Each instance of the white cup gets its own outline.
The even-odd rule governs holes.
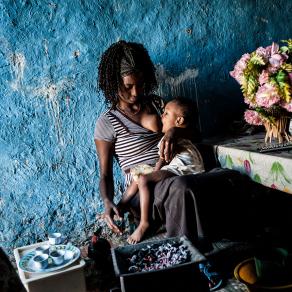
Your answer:
[[[67,261],[71,260],[74,256],[75,253],[73,251],[69,250],[65,250],[64,259],[66,261]]]
[[[50,245],[46,244],[44,245],[42,245],[36,248],[35,250],[35,254],[38,255],[45,254],[49,254],[50,249]]]
[[[48,235],[49,243],[52,245],[56,245],[61,244],[63,240],[62,235],[61,233],[55,232],[56,233],[51,233]]]
[[[49,258],[48,254],[41,254],[34,256],[32,260],[33,260],[33,264],[35,268],[35,269],[39,270],[41,269],[45,269],[48,265],[48,256]]]
[[[52,252],[51,250],[50,256],[55,266],[56,265],[61,265],[64,261],[64,257],[65,251],[63,250],[53,250]]]

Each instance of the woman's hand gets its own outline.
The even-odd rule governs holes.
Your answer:
[[[117,207],[113,202],[108,201],[106,202],[105,203],[105,208],[104,219],[110,229],[115,233],[122,234],[122,232],[116,224],[115,224],[113,219],[115,215],[121,219],[119,211]]]
[[[178,128],[170,128],[165,134],[160,144],[160,158],[161,158],[167,162],[165,163],[169,163],[173,157],[174,155],[174,147],[176,139],[176,129]]]
[[[113,232],[121,234],[121,231],[115,223],[113,219],[116,214],[119,217],[119,212],[116,206],[113,202],[114,192],[114,186],[112,169],[113,161],[113,153],[114,143],[101,140],[95,140],[96,148],[99,159],[100,173],[100,183],[99,181],[100,192],[103,199],[105,209],[105,213],[103,214],[103,218],[109,227]]]
[[[169,163],[175,155],[175,151],[176,151],[175,147],[177,144],[177,140],[182,138],[183,139],[188,139],[192,138],[193,132],[193,131],[187,128],[177,127],[171,127],[165,134],[160,144],[160,157],[166,161],[166,163]]]

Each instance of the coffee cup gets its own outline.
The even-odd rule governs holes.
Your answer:
[[[52,252],[51,250],[50,256],[55,266],[56,265],[61,265],[64,261],[64,257],[65,251],[63,250],[53,250]]]
[[[57,245],[62,243],[63,239],[62,234],[58,232],[54,232],[56,233],[51,233],[48,235],[49,243],[52,245]]]
[[[50,249],[50,245],[46,244],[47,245],[42,245],[36,248],[35,250],[35,254],[38,255],[45,254],[49,254]]]
[[[75,253],[73,251],[69,250],[65,250],[64,256],[64,260],[67,261],[71,260],[74,256]]]
[[[35,269],[39,270],[44,269],[48,266],[48,256],[49,258],[48,254],[40,254],[35,256],[34,256],[32,260],[33,262],[33,266],[34,264]]]

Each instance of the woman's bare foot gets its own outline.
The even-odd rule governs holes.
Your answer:
[[[131,244],[135,244],[141,241],[145,233],[149,227],[149,223],[148,222],[142,223],[141,221],[139,225],[136,229],[129,237],[127,240],[127,242]]]

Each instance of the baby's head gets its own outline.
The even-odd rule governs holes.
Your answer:
[[[193,122],[195,118],[195,107],[193,103],[190,99],[179,97],[177,97],[167,103],[164,109],[164,111],[161,117],[163,126],[162,131],[164,133],[166,133],[170,128],[175,127],[185,128],[193,126]]]

